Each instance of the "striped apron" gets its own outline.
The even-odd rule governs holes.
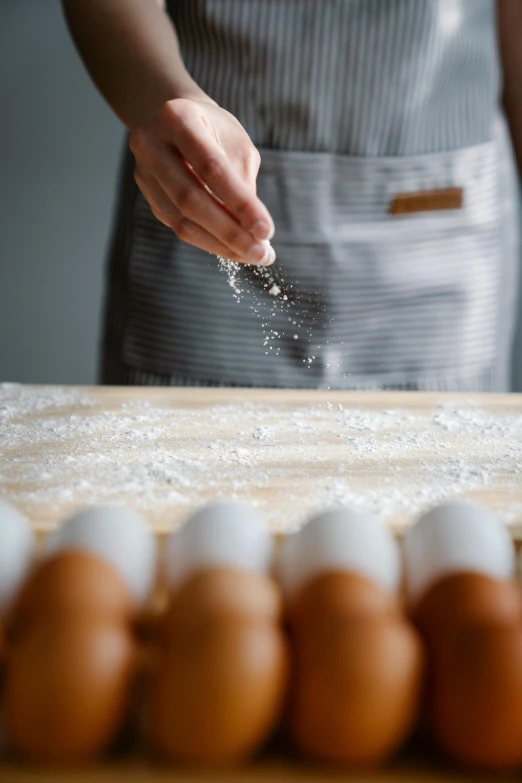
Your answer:
[[[321,388],[398,388],[420,390],[507,391],[516,304],[518,250],[515,165],[500,105],[501,85],[494,0],[175,0],[169,4],[186,66],[198,84],[243,124],[262,155],[257,191],[275,219],[278,262],[268,273],[285,279],[282,294],[271,297],[272,280],[246,266],[225,272],[211,255],[185,244],[155,219],[134,183],[130,154],[125,157],[117,224],[112,247],[103,354],[103,382],[120,384],[215,385]],[[438,208],[422,207],[416,195],[434,191]],[[419,209],[390,209],[406,193]],[[459,196],[459,204],[446,204],[444,193]]]

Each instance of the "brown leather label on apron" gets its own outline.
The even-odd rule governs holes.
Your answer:
[[[463,188],[447,188],[443,189],[397,194],[390,205],[390,213],[393,215],[399,215],[423,212],[462,209],[463,205]]]

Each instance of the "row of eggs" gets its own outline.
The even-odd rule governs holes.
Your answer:
[[[457,761],[490,770],[522,766],[522,614],[520,594],[514,583],[515,551],[509,534],[487,510],[457,501],[429,511],[407,532],[401,548],[389,530],[367,515],[338,507],[318,515],[276,547],[264,521],[252,508],[231,503],[203,508],[167,539],[162,570],[169,597],[146,644],[138,645],[130,627],[146,610],[158,574],[156,539],[139,516],[117,507],[91,508],[77,514],[47,538],[42,558],[34,560],[34,544],[28,523],[12,506],[0,505],[0,619],[6,627],[3,721],[10,745],[35,760],[76,761],[91,758],[106,748],[122,725],[141,670],[146,729],[156,747],[171,760],[210,763],[243,761],[260,748],[284,717],[296,746],[306,755],[326,762],[362,766],[384,761],[401,746],[420,719],[444,751]]]
[[[223,503],[202,509],[169,537],[165,559],[167,578],[171,586],[181,582],[194,570],[220,565],[259,572],[275,570],[286,593],[294,592],[314,575],[326,570],[353,570],[375,580],[388,590],[397,591],[404,582],[409,602],[414,603],[441,574],[459,571],[478,571],[500,579],[512,577],[515,571],[515,552],[510,535],[489,511],[464,502],[454,502],[437,507],[426,514],[408,531],[403,543],[403,553],[393,535],[369,515],[342,508],[332,509],[314,517],[296,533],[285,536],[282,547],[277,549],[264,521],[252,508],[233,503]],[[153,586],[157,567],[157,540],[140,516],[120,507],[94,507],[78,513],[46,539],[46,554],[75,549],[88,550],[110,562],[126,582],[139,605],[145,604]],[[0,616],[4,615],[33,561],[36,546],[27,519],[9,504],[0,501]]]

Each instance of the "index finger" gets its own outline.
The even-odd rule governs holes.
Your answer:
[[[202,130],[185,115],[175,124],[173,141],[179,152],[206,186],[220,199],[244,229],[250,232],[258,239],[270,239],[274,232],[273,221],[266,207],[258,197],[252,186],[241,177],[223,151],[215,142],[202,134]]]

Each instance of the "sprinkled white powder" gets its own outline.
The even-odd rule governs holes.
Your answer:
[[[294,327],[291,331],[293,339],[298,339],[299,335],[294,333],[300,330],[304,342],[311,344],[313,339],[313,332],[310,324],[305,322],[304,318],[296,319],[293,309],[297,304],[282,289],[283,281],[281,277],[275,274],[272,267],[249,267],[222,257],[218,257],[218,268],[226,275],[227,281],[233,292],[233,297],[238,303],[245,305],[244,298],[248,301],[253,317],[261,319],[261,345],[268,348],[263,354],[275,357],[280,356],[281,346],[271,346],[267,343],[275,337],[287,339],[285,327],[286,321]],[[270,319],[276,319],[283,324],[282,332],[277,332],[270,323]],[[283,283],[287,291],[291,290],[294,286]]]
[[[270,406],[250,402],[206,406],[197,402],[179,410],[168,406],[168,392],[156,402],[120,401],[79,390],[34,388],[3,384],[0,388],[0,496],[10,499],[44,527],[81,505],[100,502],[122,502],[146,515],[157,526],[167,529],[184,518],[190,509],[206,502],[229,498],[253,502],[266,515],[273,529],[292,529],[314,510],[338,503],[370,511],[400,530],[418,511],[445,499],[466,494],[480,501],[483,493],[503,512],[506,523],[515,526],[522,520],[522,416],[510,410],[494,413],[464,403],[448,404],[429,410],[353,408],[328,402],[294,409],[285,404]]]
[[[225,273],[227,277],[228,284],[232,288],[234,297],[238,302],[241,301],[242,290],[239,286],[239,282],[240,264],[238,263],[222,257],[218,257],[218,265],[221,271]]]

